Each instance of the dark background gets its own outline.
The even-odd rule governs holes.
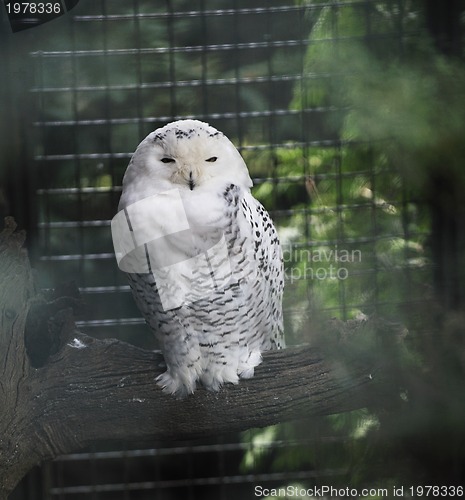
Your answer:
[[[464,121],[463,7],[460,1],[369,0],[335,1],[234,0],[99,1],[81,0],[70,12],[50,22],[13,33],[2,5],[1,19],[0,215],[12,214],[28,234],[27,244],[40,288],[54,287],[61,282],[76,281],[86,305],[77,325],[95,337],[116,337],[146,348],[157,348],[133,303],[124,277],[115,264],[109,224],[116,211],[123,173],[134,149],[146,134],[169,121],[189,117],[204,120],[226,133],[244,155],[255,184],[254,193],[272,214],[285,250],[287,278],[284,307],[288,345],[321,341],[311,320],[330,317],[344,319],[378,316],[401,325],[402,339],[392,353],[403,373],[395,405],[381,398],[374,408],[312,420],[296,414],[300,422],[190,443],[123,443],[60,458],[34,471],[19,488],[15,498],[111,499],[162,498],[253,498],[253,486],[322,485],[391,488],[395,485],[460,484],[464,470],[464,291]],[[383,354],[384,342],[376,332],[362,341],[364,356]]]

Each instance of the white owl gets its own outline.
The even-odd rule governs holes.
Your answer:
[[[195,120],[179,120],[151,132],[138,146],[125,173],[118,215],[112,220],[112,230],[116,253],[120,268],[127,272],[136,303],[159,341],[168,370],[156,379],[164,391],[182,397],[194,391],[198,380],[208,389],[217,390],[225,383],[238,383],[239,378],[252,378],[256,366],[261,363],[261,351],[284,348],[282,315],[283,273],[282,254],[275,228],[265,208],[249,193],[252,183],[244,160],[228,138],[208,124]]]

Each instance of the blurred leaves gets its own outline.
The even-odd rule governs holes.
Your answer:
[[[355,361],[373,367],[373,378],[381,368],[391,379],[386,391],[375,396],[371,407],[327,418],[307,420],[303,414],[301,423],[279,426],[275,439],[289,439],[296,446],[256,456],[258,464],[271,460],[273,466],[308,472],[315,470],[328,475],[327,483],[343,486],[388,486],[406,484],[461,484],[465,470],[465,400],[462,393],[465,376],[465,318],[462,311],[445,310],[432,294],[431,218],[426,206],[442,207],[445,216],[462,218],[465,183],[463,163],[465,156],[465,69],[462,61],[438,55],[424,29],[425,4],[409,0],[401,2],[357,2],[333,6],[323,2],[299,2],[313,7],[322,4],[310,37],[305,63],[306,85],[296,86],[291,107],[296,110],[316,110],[308,130],[323,140],[341,139],[341,147],[309,147],[299,154],[305,176],[299,177],[302,185],[311,180],[307,198],[299,197],[278,220],[282,241],[298,249],[310,243],[312,251],[361,249],[363,258],[350,262],[348,280],[298,281],[290,284],[293,301],[307,302],[306,313],[297,321],[292,321],[288,329],[297,338],[318,346],[345,372]],[[256,188],[256,195],[271,207],[287,190],[285,178],[297,175],[294,162],[280,150],[273,151],[277,174],[284,186],[276,185],[278,195],[266,184]],[[291,252],[285,269],[303,275],[305,268],[325,266],[302,252]],[[354,306],[346,308],[347,323],[334,318],[336,330],[329,328],[322,308],[338,307],[342,302]],[[398,324],[373,314],[372,303],[378,304],[378,311],[397,320]],[[369,314],[369,321],[360,324],[361,312]],[[447,219],[437,220],[438,225],[451,223]],[[318,484],[318,479],[308,479],[306,484]]]
[[[170,17],[165,5],[139,0],[140,13],[153,13],[154,17],[80,22],[78,28],[62,22],[45,36],[37,34],[28,50],[35,50],[36,91],[28,93],[28,101],[37,98],[40,136],[30,147],[32,155],[64,155],[65,160],[35,162],[34,188],[58,191],[40,197],[37,222],[64,224],[40,230],[40,252],[49,256],[112,252],[110,233],[105,226],[83,227],[81,222],[111,219],[118,200],[113,189],[120,184],[130,154],[143,136],[171,117],[231,114],[237,118],[214,121],[239,146],[255,180],[254,194],[273,214],[284,249],[287,280],[284,307],[288,344],[306,342],[318,345],[346,374],[355,360],[373,366],[373,377],[381,367],[393,375],[388,393],[379,394],[371,407],[340,415],[297,422],[248,432],[243,439],[249,443],[243,462],[243,471],[305,471],[337,485],[418,484],[429,481],[452,481],[465,471],[464,438],[465,318],[461,311],[445,311],[432,298],[431,220],[423,200],[453,209],[464,193],[465,72],[463,62],[439,56],[424,33],[424,3],[419,0],[338,2],[295,0],[303,10],[274,16],[253,14],[254,2],[247,2],[248,15]],[[125,282],[112,260],[53,260],[42,267],[46,287],[75,276],[81,286],[115,286]],[[96,319],[114,318],[116,308],[126,318],[137,314],[121,294],[100,299],[93,295]],[[80,50],[79,56],[43,58],[41,51]],[[135,4],[116,1],[113,13],[133,15]],[[185,0],[170,3],[178,11],[192,11],[197,5]],[[17,155],[4,155],[1,172],[17,164]],[[86,2],[86,14],[101,14],[100,2]],[[16,68],[17,94],[29,83]],[[301,47],[272,45],[283,40],[303,40]],[[389,319],[377,324],[359,322],[364,316]],[[13,108],[2,79],[2,102]],[[214,9],[231,9],[230,1],[216,1]],[[253,41],[258,47],[243,51],[237,46]],[[2,121],[3,138],[13,124]],[[209,45],[230,47],[224,51],[213,50]],[[106,48],[123,51],[109,57]],[[333,328],[328,327],[328,316],[335,316]],[[170,46],[194,50],[167,51]],[[25,64],[19,56],[13,67]],[[81,188],[99,188],[88,194]],[[22,149],[18,133],[16,150]]]

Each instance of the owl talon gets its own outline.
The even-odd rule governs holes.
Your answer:
[[[181,381],[178,377],[174,377],[167,371],[160,375],[155,379],[158,386],[162,388],[163,392],[167,394],[174,395],[179,398],[182,399],[193,393],[196,387],[195,380],[191,380]]]

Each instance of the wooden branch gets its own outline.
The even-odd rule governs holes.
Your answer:
[[[227,385],[218,394],[201,389],[183,401],[163,394],[153,380],[164,370],[162,356],[116,340],[98,340],[76,331],[72,312],[67,301],[48,302],[34,291],[28,257],[22,248],[25,235],[15,232],[14,220],[8,218],[5,230],[0,235],[0,499],[4,499],[31,467],[44,461],[100,441],[182,439],[259,427],[312,415],[326,415],[363,407],[367,402],[374,381],[370,366],[356,366],[344,371],[338,364],[326,362],[319,353],[307,346],[266,353],[254,377],[235,386]]]

